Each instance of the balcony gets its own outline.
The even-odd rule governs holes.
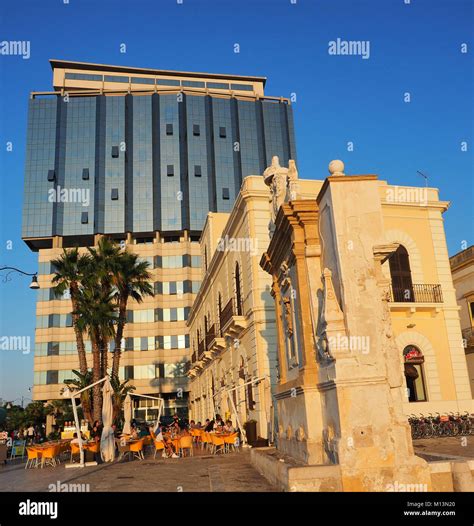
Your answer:
[[[200,340],[202,341],[198,342],[198,352],[197,356],[198,360],[201,360],[204,354],[205,349],[204,340]]]
[[[416,303],[443,303],[441,285],[437,284],[412,284],[411,289],[407,288],[396,288],[391,285],[391,302]]]
[[[443,301],[442,289],[440,284],[412,284],[411,288],[405,287],[390,287],[390,294],[391,310],[397,310],[401,311],[405,310],[413,313],[417,311],[431,311],[436,314],[440,312]]]
[[[226,345],[225,344],[225,339],[221,335],[219,330],[218,332],[216,326],[217,325],[213,324],[206,335],[206,347],[208,352],[212,353],[212,357],[221,351],[225,349]]]
[[[221,335],[222,337],[227,336],[234,338],[238,338],[242,332],[247,326],[247,321],[245,316],[239,315],[236,314],[236,310],[234,304],[234,300],[232,297],[220,313],[220,321]]]

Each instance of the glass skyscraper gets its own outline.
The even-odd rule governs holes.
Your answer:
[[[63,248],[93,246],[102,234],[123,242],[151,263],[156,297],[131,305],[126,328],[126,350],[122,358],[121,376],[132,379],[139,393],[163,395],[169,412],[186,406],[186,370],[190,352],[185,320],[200,282],[199,237],[208,211],[229,212],[245,176],[262,174],[274,155],[278,155],[283,166],[296,157],[292,110],[288,98],[264,96],[265,77],[256,77],[155,70],[52,60],[54,92],[32,92],[29,103],[28,130],[23,218],[23,238],[32,250],[38,251],[40,287],[37,308],[34,399],[58,398],[61,383],[77,365],[70,316],[70,301],[54,299],[50,290],[51,260],[59,256]],[[143,417],[151,417],[152,407],[143,407]]]

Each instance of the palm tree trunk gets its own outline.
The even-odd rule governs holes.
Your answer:
[[[93,368],[93,378],[92,376],[93,383],[99,381],[101,378],[101,363],[100,342],[100,338],[95,335],[92,339]],[[102,387],[100,384],[93,387],[93,416],[94,420],[101,420],[102,402]]]
[[[113,357],[112,376],[118,378],[121,354],[121,348],[126,318],[127,298],[125,298],[120,300],[119,307],[119,314],[116,333],[115,336],[115,347]]]
[[[83,334],[79,328],[77,322],[79,318],[77,311],[77,302],[75,294],[76,294],[74,287],[71,286],[71,299],[73,312],[72,317],[72,321],[76,339],[76,345],[78,354],[79,362],[79,369],[82,374],[86,374],[88,369],[87,363],[87,359],[84,342]]]
[[[81,396],[81,405],[84,417],[92,427],[94,422],[94,418],[91,409],[90,401],[90,397],[88,397],[87,393],[82,393]]]
[[[101,350],[101,377],[103,377],[107,375],[108,363],[108,342],[106,338],[101,338],[101,342],[100,346]]]

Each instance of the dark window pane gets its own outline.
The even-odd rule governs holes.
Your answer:
[[[183,80],[182,82],[182,86],[191,87],[205,87],[205,83],[201,81],[189,81]]]
[[[224,200],[228,200],[230,199],[229,188],[222,188],[222,197]]]
[[[173,135],[173,124],[166,124],[166,135]]]
[[[88,224],[88,212],[82,212],[81,215],[81,223],[84,224]]]
[[[174,176],[174,165],[167,165],[167,176]]]
[[[252,91],[253,91],[253,85],[241,84],[231,84],[231,89],[233,90]]]
[[[193,127],[193,135],[195,136],[199,136],[200,134],[200,126],[198,124],[194,124]]]
[[[48,181],[53,182],[55,179],[55,171],[54,169],[52,170],[48,170],[48,178],[47,176]]]
[[[118,158],[119,156],[119,150],[118,146],[112,146],[112,158]]]
[[[220,127],[219,130],[219,134],[220,138],[226,138],[226,128],[224,127]]]
[[[145,84],[150,84],[154,85],[155,82],[153,78],[146,78],[136,77],[132,77],[132,83]]]
[[[111,191],[111,199],[114,200],[118,200],[119,198],[119,193],[118,188],[112,188]]]
[[[82,172],[82,179],[85,180],[89,180],[89,170],[88,168],[84,168]]]
[[[102,79],[102,75],[83,74],[73,73],[66,73],[65,76],[66,79],[79,80],[97,81],[101,81]]]
[[[46,379],[46,383],[49,384],[57,384],[58,382],[58,371],[56,370],[54,371],[47,371]]]
[[[209,82],[207,82],[207,88],[214,89],[229,89],[229,84],[225,83]]]
[[[175,86],[179,86],[180,85],[180,81],[179,80],[169,79],[157,79],[156,84],[157,82],[157,85]]]
[[[197,177],[201,177],[202,175],[201,166],[199,165],[195,165],[194,168],[194,175]]]
[[[106,75],[104,79],[107,82],[114,82],[129,83],[129,77],[120,76],[116,76]]]

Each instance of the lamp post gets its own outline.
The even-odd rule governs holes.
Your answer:
[[[26,400],[30,400],[32,403],[33,401],[31,398],[22,396],[23,397],[10,401],[9,400],[6,404],[6,408],[9,409],[11,409],[16,401],[22,400],[21,401],[21,407],[24,408],[24,401]]]
[[[33,277],[32,278],[31,283],[30,282],[29,288],[34,289],[36,289],[35,290],[40,288],[37,277],[37,273],[28,273],[21,270],[17,268],[8,266],[4,266],[6,267],[0,267],[0,272],[6,270],[8,271],[6,275],[5,276],[3,282],[8,281],[8,277],[10,273],[17,272],[24,275]]]

